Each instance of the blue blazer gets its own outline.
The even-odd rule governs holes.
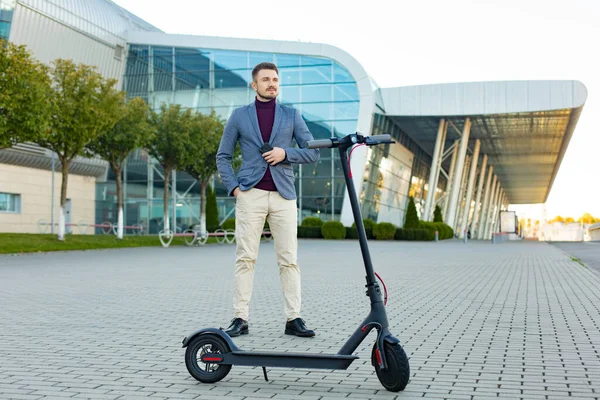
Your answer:
[[[271,171],[272,177],[280,195],[286,199],[296,199],[296,194],[294,182],[295,178],[291,163],[309,163],[316,162],[320,156],[319,149],[306,149],[306,142],[314,139],[299,112],[294,108],[276,103],[274,121],[269,143],[274,147],[279,147],[284,149],[286,153],[286,159],[274,166],[270,166],[263,158],[259,150],[264,143],[259,126],[255,103],[235,109],[226,124],[216,157],[217,168],[220,176],[229,194],[233,195],[234,189],[239,186],[241,191],[245,191],[255,186],[263,177],[268,167]],[[231,164],[234,150],[239,140],[242,156],[242,165],[236,177]],[[293,148],[293,138],[300,148]]]

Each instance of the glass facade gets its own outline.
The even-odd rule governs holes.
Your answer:
[[[428,181],[431,162],[431,156],[425,152],[391,119],[377,112],[374,117],[372,134],[390,134],[397,143],[390,145],[369,148],[361,198],[361,204],[363,217],[372,219],[377,222],[386,221],[401,227],[404,223],[406,207],[410,196],[414,198],[418,214],[421,216],[426,196],[426,185]],[[444,190],[446,186],[446,179],[443,175],[439,177],[438,188]]]
[[[250,85],[252,68],[258,63],[266,61],[275,63],[279,68],[280,84],[279,102],[293,107],[300,111],[315,139],[343,136],[355,132],[358,117],[359,99],[357,86],[351,75],[343,66],[328,58],[301,55],[208,49],[131,45],[128,51],[123,88],[130,98],[141,97],[156,110],[163,103],[176,103],[207,114],[213,109],[226,120],[234,109],[254,102],[255,94]],[[323,149],[318,163],[294,166],[300,220],[307,216],[320,216],[323,220],[339,219],[346,185],[336,150]],[[129,157],[124,175],[125,225],[144,223],[153,234],[162,227],[164,180],[162,168],[143,150],[138,150]],[[169,204],[171,219],[175,205],[177,230],[184,229],[199,222],[200,197],[198,184],[187,173],[177,172],[173,183],[177,193],[175,204]],[[116,221],[116,193],[115,178],[109,170],[106,179],[97,183],[97,222]],[[228,196],[217,174],[214,179],[221,221],[234,215],[234,198]]]
[[[8,40],[9,38],[10,28],[13,14],[16,2],[16,0],[0,0],[0,39]]]

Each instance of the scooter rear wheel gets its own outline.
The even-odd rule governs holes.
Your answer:
[[[377,359],[376,353],[377,347],[375,343],[372,352],[372,364],[373,364],[378,378],[383,387],[389,391],[396,392],[404,390],[408,383],[410,376],[410,368],[407,356],[400,344],[392,344],[385,342],[384,345],[384,350],[388,368],[384,370],[380,369]]]
[[[205,353],[223,354],[229,352],[230,350],[227,344],[220,338],[216,335],[212,334],[204,334],[196,337],[190,342],[186,349],[185,360],[186,366],[189,372],[194,378],[203,383],[214,383],[219,381],[226,377],[232,366],[228,365],[209,363],[203,363],[200,357]]]

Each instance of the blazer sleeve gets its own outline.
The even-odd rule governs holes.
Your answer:
[[[286,161],[292,163],[313,163],[320,159],[320,153],[319,149],[307,149],[305,144],[309,141],[314,139],[300,113],[294,109],[294,130],[293,135],[296,142],[300,148],[285,148],[286,156]]]
[[[227,190],[229,195],[233,196],[234,189],[240,185],[235,176],[232,165],[232,159],[237,142],[239,138],[239,130],[237,120],[237,113],[235,110],[226,123],[224,130],[216,156],[217,169],[223,183]]]

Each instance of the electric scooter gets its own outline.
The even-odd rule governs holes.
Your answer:
[[[236,346],[229,335],[221,329],[207,328],[196,331],[184,338],[182,348],[186,348],[185,363],[190,374],[199,381],[205,383],[215,383],[227,376],[233,365],[250,366],[258,366],[263,368],[264,378],[268,381],[266,367],[305,368],[313,369],[346,370],[353,361],[359,358],[354,352],[372,329],[377,329],[377,337],[372,350],[371,361],[379,380],[385,389],[394,392],[403,391],[409,381],[410,373],[408,358],[398,339],[391,334],[388,328],[388,322],[381,291],[372,264],[355,188],[351,176],[347,156],[347,150],[354,145],[376,145],[394,143],[389,135],[364,136],[356,133],[340,138],[313,140],[307,143],[307,148],[338,148],[354,218],[356,223],[360,245],[366,271],[366,295],[370,298],[371,309],[369,314],[343,346],[337,354],[316,354],[281,352],[262,352],[244,351]]]

